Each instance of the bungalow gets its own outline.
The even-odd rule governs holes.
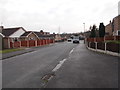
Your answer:
[[[3,40],[4,36],[1,32],[0,35],[0,50],[4,49],[3,48]]]
[[[21,27],[11,28],[4,28],[2,25],[1,27],[0,31],[1,29],[1,34],[5,37],[3,38],[4,48],[11,48],[11,42],[20,41],[20,36],[26,32],[26,30],[25,29]]]
[[[31,31],[28,31],[26,32],[20,36],[20,40],[22,41],[29,40],[38,40],[39,38],[35,33]]]
[[[3,46],[5,49],[12,48],[27,47],[31,47],[43,45],[51,43],[55,42],[54,41],[53,39],[54,39],[50,34],[49,32],[44,33],[43,31],[39,32],[30,31],[26,31],[23,27],[9,28],[5,28],[2,26],[0,26],[0,35],[1,41],[3,37],[3,41],[2,44],[5,44]],[[3,45],[0,45],[1,46]]]

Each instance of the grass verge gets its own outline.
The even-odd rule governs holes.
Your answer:
[[[24,50],[24,49],[19,48],[17,49],[10,49],[0,50],[0,53],[8,53],[17,51]]]

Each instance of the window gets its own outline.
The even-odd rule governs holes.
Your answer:
[[[118,32],[118,36],[120,36],[120,29]]]
[[[32,37],[30,37],[29,40],[36,40]]]
[[[20,40],[17,38],[13,38],[13,42],[16,42]]]

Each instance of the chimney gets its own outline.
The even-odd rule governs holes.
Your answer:
[[[4,27],[2,26],[0,26],[0,32],[1,34]]]
[[[112,23],[110,19],[110,25]]]

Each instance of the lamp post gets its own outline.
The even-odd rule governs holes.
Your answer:
[[[85,43],[85,23],[83,23],[84,27],[84,45]]]

